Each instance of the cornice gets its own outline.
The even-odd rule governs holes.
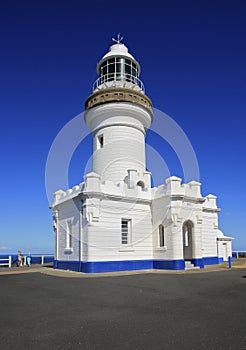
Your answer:
[[[144,93],[136,91],[126,88],[110,88],[98,91],[97,91],[88,97],[85,103],[85,110],[87,110],[101,104],[115,102],[129,102],[140,105],[141,106],[146,108],[152,115],[152,103],[151,101]]]

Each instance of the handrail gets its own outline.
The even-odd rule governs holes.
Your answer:
[[[145,91],[145,90],[143,82],[137,77],[133,76],[130,74],[125,74],[127,73],[122,74],[117,72],[113,73],[110,73],[99,77],[93,84],[93,91],[100,87],[101,85],[112,82],[127,84],[127,88],[131,88],[130,84],[134,84],[132,85],[132,89],[136,88],[136,86],[140,88],[144,93]],[[106,84],[105,87],[107,87]],[[129,83],[129,87],[128,85]]]
[[[40,260],[39,264],[43,265],[45,262],[45,258],[53,258],[54,260],[54,254],[30,254],[31,258],[35,259],[39,259]],[[0,266],[8,266],[10,269],[12,266],[12,262],[15,262],[15,260],[12,261],[12,255],[9,255],[8,258],[0,258]],[[22,261],[21,266],[26,266],[27,262],[27,256],[26,254],[22,256]],[[37,263],[36,261],[35,263]]]
[[[240,250],[236,251],[232,251],[232,256],[236,258],[236,259],[240,258],[240,256],[246,257],[246,251]]]
[[[4,266],[8,265],[9,268],[11,268],[12,260],[11,254],[8,258],[1,258],[0,261],[6,261],[6,263],[0,263],[0,266]]]

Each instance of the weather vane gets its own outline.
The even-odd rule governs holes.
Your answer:
[[[112,41],[117,42],[115,43],[120,44],[123,39],[123,37],[121,37],[120,33],[118,33],[117,38],[118,39],[112,38]]]

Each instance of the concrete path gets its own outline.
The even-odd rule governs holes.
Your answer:
[[[0,350],[27,349],[44,350],[111,349],[124,350],[128,349],[187,350],[199,349],[220,350],[246,350],[246,268],[240,268],[213,270],[201,272],[149,272],[115,276],[101,276],[101,278],[82,277],[78,278],[76,273],[64,271],[62,275],[47,273],[48,268],[31,267],[29,271],[19,270],[10,274],[0,274]]]

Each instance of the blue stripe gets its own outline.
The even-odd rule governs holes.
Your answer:
[[[193,258],[191,261],[191,263],[195,266],[199,266],[200,268],[204,268],[204,259],[202,258]]]
[[[59,261],[55,260],[54,263],[54,268],[57,269],[70,270],[79,272],[90,273],[110,272],[125,271],[139,270],[158,269],[183,270],[185,266],[184,260],[130,260],[120,261],[90,262],[68,261]]]
[[[220,262],[218,257],[216,256],[212,257],[203,257],[204,265],[208,265],[219,264],[219,262]]]
[[[57,269],[69,270],[88,273],[112,272],[138,270],[153,269],[153,260],[136,260],[116,261],[94,262],[90,262],[68,261],[57,261],[57,259],[54,263],[54,268]]]
[[[184,270],[185,266],[185,264],[184,260],[154,260],[153,263],[153,268],[156,269],[160,269],[177,270]]]
[[[95,262],[87,262],[86,265],[86,272],[89,273],[112,272],[117,271],[121,271],[142,270],[151,269],[153,268],[153,264],[152,260],[126,260],[124,261],[117,261]]]
[[[79,261],[62,261],[54,260],[54,268],[57,269],[70,270],[79,272],[90,273],[113,272],[122,271],[143,270],[154,269],[177,270],[185,270],[185,261],[181,259],[179,260],[134,260],[112,261],[81,262]],[[206,265],[218,264],[221,262],[221,258],[215,257],[207,257],[203,258],[195,258],[191,260],[191,263],[202,268]]]

